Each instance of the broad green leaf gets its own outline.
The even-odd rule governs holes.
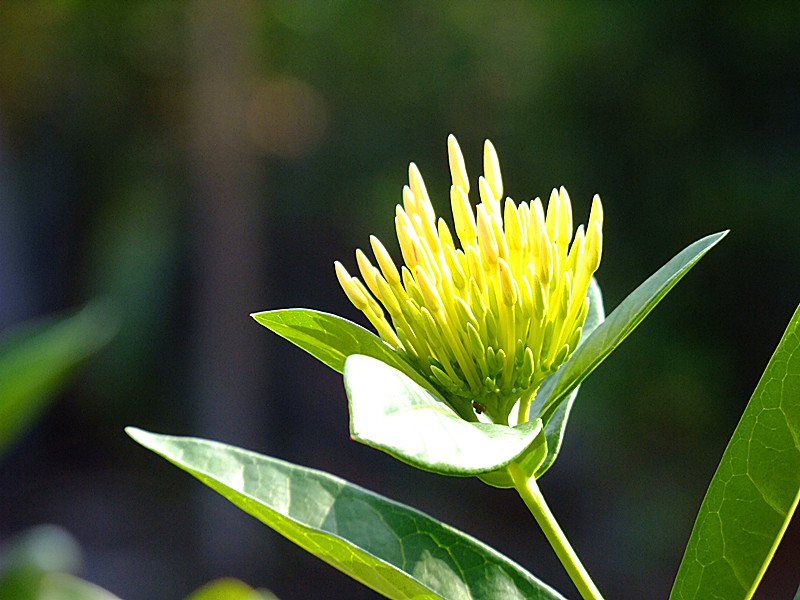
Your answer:
[[[722,598],[726,600],[746,600],[752,597],[786,529],[800,499],[800,308],[799,306],[764,372],[725,451],[701,506],[670,596],[671,600]]]
[[[332,475],[211,441],[153,434],[129,427],[128,433],[138,442],[190,473],[246,511],[294,542],[360,582],[389,598],[397,600],[463,600],[499,598],[506,600],[555,600],[564,598],[516,564],[479,541],[418,511],[358,487]]]
[[[349,401],[351,438],[386,452],[405,462],[422,469],[448,475],[470,476],[502,469],[513,460],[520,460],[528,454],[538,455],[539,462],[544,459],[545,453],[541,422],[537,419],[515,427],[463,420],[446,404],[396,369],[376,359],[360,355],[352,355],[345,362],[344,379]],[[531,474],[538,465],[538,461],[531,469]]]
[[[27,323],[0,339],[0,453],[20,435],[44,409],[75,366],[106,343],[116,330],[116,323],[109,315],[106,307],[99,304],[91,304],[73,316],[60,320],[49,319],[35,323]]]
[[[343,372],[346,358],[351,355],[358,354],[372,357],[400,370],[420,385],[435,393],[431,384],[423,377],[394,350],[376,335],[356,324],[339,316],[309,309],[292,308],[255,313],[251,315],[256,321],[296,345],[338,372]]]
[[[543,475],[555,461],[561,448],[569,415],[580,388],[579,384],[570,392],[565,401],[561,402],[551,414],[552,415],[544,425],[544,431],[547,444],[547,457],[539,465],[534,472],[537,479]],[[600,287],[595,278],[592,278],[587,294],[590,300],[589,311],[584,324],[582,338],[578,348],[605,318],[602,293]],[[539,397],[545,398],[552,396],[552,388],[556,380],[557,373],[547,378],[543,383],[531,408],[531,414],[537,415],[541,406]]]
[[[548,395],[542,394],[541,407],[538,415],[545,423],[549,421],[557,408],[570,394],[642,321],[660,301],[706,253],[726,235],[727,231],[707,236],[690,245],[673,258],[631,293],[593,332],[584,342],[580,344],[570,359],[554,375],[555,379]]]
[[[800,587],[798,587],[798,589],[795,595],[793,600],[800,600]]]

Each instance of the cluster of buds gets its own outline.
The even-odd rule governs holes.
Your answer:
[[[364,282],[350,275],[340,262],[334,263],[337,277],[348,298],[371,322],[380,336],[422,374],[461,416],[476,421],[476,414],[485,413],[493,422],[506,424],[515,403],[521,402],[521,419],[527,419],[527,409],[541,382],[567,361],[579,342],[589,306],[587,289],[601,259],[603,214],[599,196],[594,197],[586,230],[582,225],[573,231],[572,207],[566,189],[553,190],[545,211],[540,198],[517,205],[508,197],[502,204],[503,186],[496,151],[488,139],[484,146],[484,174],[478,181],[480,202],[474,210],[468,198],[470,187],[462,154],[454,136],[448,137],[448,152],[452,183],[450,197],[458,246],[445,220],[437,219],[417,165],[409,165],[409,184],[403,188],[402,204],[396,207],[395,226],[404,264],[399,270],[382,243],[373,235],[370,240],[377,268],[359,248],[355,257]]]

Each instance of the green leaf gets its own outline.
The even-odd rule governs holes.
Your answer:
[[[579,384],[570,393],[565,400],[558,405],[544,425],[544,431],[547,444],[547,456],[534,471],[537,479],[543,475],[555,461],[560,451],[562,445],[567,423],[572,407],[580,389]],[[578,347],[582,345],[589,336],[603,321],[605,316],[602,293],[600,287],[595,278],[592,278],[587,294],[590,300],[589,310],[584,324],[582,337]],[[552,389],[556,381],[558,372],[545,379],[531,408],[531,414],[538,414],[541,404],[540,396],[546,398],[552,396]]]
[[[105,590],[66,573],[79,569],[81,558],[81,551],[76,540],[62,528],[52,525],[39,525],[14,536],[4,544],[0,553],[0,600],[120,600]]]
[[[539,462],[544,459],[545,451],[541,423],[538,419],[513,427],[488,423],[465,421],[443,401],[415,383],[401,372],[376,359],[360,355],[353,355],[345,362],[344,377],[349,402],[351,437],[355,440],[384,451],[401,460],[422,469],[448,475],[471,476],[498,470],[529,453],[539,454]]]
[[[129,427],[126,431],[137,441],[193,475],[246,511],[294,542],[360,582],[391,599],[436,600],[464,600],[498,598],[506,600],[555,600],[563,597],[508,559],[484,544],[411,508],[395,502],[328,474],[211,441],[153,434]]]
[[[346,358],[351,355],[358,354],[372,357],[394,367],[404,373],[424,388],[436,393],[430,382],[423,377],[392,348],[376,335],[356,324],[339,316],[309,309],[292,308],[255,313],[251,315],[256,321],[296,345],[338,372],[343,372]]]
[[[42,578],[37,595],[32,600],[120,600],[118,596],[96,585],[71,575],[62,573],[48,573]]]
[[[593,332],[576,350],[570,359],[554,375],[555,379],[548,395],[542,394],[541,409],[537,416],[547,423],[559,405],[567,399],[571,393],[641,322],[661,300],[705,254],[727,234],[726,231],[710,235],[690,245],[673,258],[631,293]]]
[[[278,600],[276,596],[270,592],[265,590],[257,590],[252,588],[240,580],[231,578],[222,578],[210,582],[198,589],[188,596],[185,600]]]
[[[33,323],[27,323],[0,339],[0,453],[21,435],[30,424],[36,419],[63,384],[73,368],[84,359],[104,345],[116,331],[116,321],[110,316],[107,306],[95,303],[88,306],[73,316],[61,320],[49,319]]]
[[[744,600],[752,597],[796,509],[800,494],[800,308],[799,306],[764,372],[725,451],[701,506],[670,596],[671,600],[722,598],[729,600]]]

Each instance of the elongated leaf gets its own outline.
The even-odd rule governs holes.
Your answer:
[[[544,425],[544,431],[547,444],[547,456],[534,471],[537,479],[543,475],[555,461],[561,448],[570,412],[580,389],[580,384],[569,393],[565,400],[558,405]],[[584,325],[582,338],[578,348],[603,321],[605,316],[602,293],[596,279],[592,278],[587,294],[590,300],[589,311]],[[541,406],[539,397],[546,398],[552,396],[552,389],[556,381],[557,372],[546,379],[542,385],[531,408],[531,414],[538,414]]]
[[[555,379],[547,397],[542,395],[542,407],[538,415],[544,422],[548,422],[556,408],[567,398],[574,388],[584,380],[638,325],[660,301],[706,253],[726,235],[726,231],[707,236],[690,245],[673,258],[631,293],[594,331],[576,350],[568,362],[555,373]]]
[[[477,540],[418,511],[363,489],[334,476],[207,440],[159,435],[128,427],[127,432],[137,441],[193,475],[254,516],[286,537],[345,573],[391,599],[437,600],[465,600],[499,598],[506,600],[555,600],[564,598],[513,562]]]
[[[416,467],[447,475],[470,476],[502,469],[513,460],[519,460],[531,453],[538,454],[538,461],[531,469],[531,474],[545,456],[544,439],[540,434],[542,427],[538,419],[513,427],[486,423],[466,422],[446,404],[399,371],[374,358],[353,354],[345,363],[344,375],[350,410],[350,431],[353,439],[384,451]]]
[[[702,504],[670,596],[671,600],[722,598],[729,600],[744,600],[752,597],[786,529],[800,499],[800,306],[794,314],[789,325],[757,386],[725,451]]]
[[[354,323],[339,316],[309,309],[293,308],[260,312],[251,315],[256,321],[296,345],[338,372],[343,372],[346,358],[355,353],[375,358],[403,372],[417,383],[432,392],[437,392],[428,381],[413,369],[399,354],[376,335]]]
[[[100,304],[91,304],[73,316],[59,320],[48,319],[34,323],[27,323],[0,339],[0,453],[15,440],[44,409],[72,369],[81,361],[104,345],[116,331],[116,323],[105,306]]]

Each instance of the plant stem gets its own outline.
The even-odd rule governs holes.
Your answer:
[[[552,547],[584,600],[603,600],[602,596],[580,561],[547,505],[534,477],[529,478],[516,463],[512,462],[507,467],[514,483],[515,488],[541,528]]]
[[[531,403],[538,389],[538,386],[531,388],[529,392],[520,399],[518,410],[517,421],[518,424],[528,421],[530,408]]]

